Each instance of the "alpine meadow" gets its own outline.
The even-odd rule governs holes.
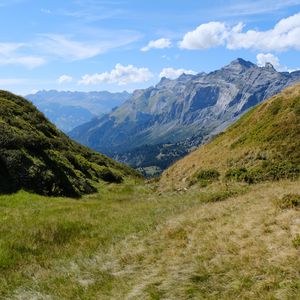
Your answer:
[[[132,0],[44,1],[24,0],[12,1],[2,0],[0,4],[1,39],[0,46],[0,299],[11,300],[203,300],[261,299],[276,300],[300,299],[300,15],[300,1],[256,0],[184,1],[174,0],[143,2]]]

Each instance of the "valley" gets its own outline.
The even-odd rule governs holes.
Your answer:
[[[111,0],[0,0],[0,300],[300,300],[300,0],[160,1]]]
[[[116,93],[111,93],[106,91],[94,92],[79,92],[65,91],[49,90],[47,91],[43,90],[32,94],[26,95],[25,98],[32,102],[37,108],[45,114],[47,118],[61,130],[66,133],[81,125],[90,121],[95,118],[110,112],[113,109],[124,103],[130,96],[130,94],[126,92]]]
[[[119,161],[124,162],[137,169],[147,176],[151,176],[159,174],[176,161],[200,145],[205,143],[214,136],[223,131],[251,108],[273,96],[285,88],[300,82],[300,72],[278,72],[269,62],[262,68],[251,62],[238,58],[220,69],[209,73],[200,73],[196,75],[190,75],[182,74],[179,78],[172,80],[164,78],[156,85],[143,90],[136,90],[126,102],[110,113],[97,118],[74,129],[69,133],[70,137],[91,148],[107,155]]]
[[[20,106],[23,119],[13,125],[26,134],[26,128],[36,123],[29,123],[28,113],[37,114],[44,125],[50,127],[57,140],[65,139],[65,144],[87,156],[87,162],[77,171],[68,171],[69,185],[79,186],[71,180],[86,180],[94,191],[83,190],[75,199],[61,187],[60,197],[54,197],[48,191],[35,193],[23,182],[18,190],[0,196],[0,297],[4,299],[230,299],[296,299],[300,297],[299,268],[300,231],[299,212],[300,207],[299,114],[300,88],[296,85],[287,89],[249,111],[223,133],[172,165],[157,179],[145,180],[130,168],[76,144],[58,131],[26,100],[3,91],[1,95],[2,103]],[[23,156],[29,150],[38,155],[37,150],[48,152],[47,148],[40,148],[41,133],[36,126],[36,142],[29,145],[23,144]],[[67,156],[62,156],[57,162],[63,172],[73,164],[73,168],[80,167],[73,162],[72,152]],[[106,180],[98,171],[107,168],[121,180]],[[98,158],[100,169],[90,159]],[[44,164],[41,174],[52,167]],[[6,153],[15,150],[6,144]],[[2,127],[8,121],[2,115]],[[6,168],[7,174],[13,174],[13,170]],[[31,158],[36,165],[38,158]],[[63,149],[60,155],[67,155]],[[6,181],[0,180],[3,187]],[[88,173],[93,174],[89,180]]]

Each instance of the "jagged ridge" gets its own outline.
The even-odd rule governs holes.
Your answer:
[[[135,91],[130,99],[113,112],[73,130],[71,136],[82,143],[94,149],[114,157],[122,158],[135,167],[149,166],[148,159],[139,160],[139,166],[130,158],[139,153],[141,146],[160,144],[163,149],[166,144],[175,144],[183,141],[185,145],[184,151],[180,150],[175,156],[171,153],[164,156],[158,155],[155,162],[151,156],[153,164],[164,168],[180,157],[182,153],[189,151],[191,147],[188,142],[184,142],[187,138],[192,141],[192,146],[200,144],[204,139],[221,131],[239,117],[250,108],[276,94],[286,87],[300,81],[300,72],[289,73],[285,72],[277,72],[269,63],[263,68],[242,59],[238,59],[221,69],[208,74],[202,73],[194,76],[184,74],[174,81],[164,78],[154,87]],[[174,147],[171,147],[173,153]]]

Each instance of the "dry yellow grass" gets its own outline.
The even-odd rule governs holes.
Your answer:
[[[295,209],[280,210],[273,201],[288,193],[300,193],[300,182],[285,182],[260,184],[244,195],[234,197],[222,202],[202,204],[167,220],[145,235],[130,235],[121,242],[111,246],[108,252],[100,252],[87,259],[71,263],[67,266],[58,267],[58,271],[67,274],[69,279],[80,283],[87,292],[91,288],[96,289],[93,299],[146,299],[166,299],[170,300],[205,299],[300,299],[300,250],[293,246],[293,240],[300,231],[300,211]],[[99,287],[99,277],[110,278],[110,288],[103,290]]]

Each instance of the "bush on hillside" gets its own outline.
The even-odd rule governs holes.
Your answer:
[[[277,199],[275,203],[278,208],[282,209],[286,209],[299,208],[300,206],[300,195],[298,194],[286,194],[286,195],[279,199]]]
[[[207,170],[200,170],[193,175],[190,181],[190,185],[192,185],[196,183],[199,183],[201,187],[204,187],[219,179],[220,175],[220,174],[217,170],[213,169],[209,169]]]
[[[228,170],[225,174],[225,179],[232,180],[252,184],[264,181],[276,181],[282,179],[293,179],[291,180],[297,179],[300,175],[300,166],[289,162],[271,163],[266,161],[259,167],[248,168],[243,167],[237,168],[232,168]]]

